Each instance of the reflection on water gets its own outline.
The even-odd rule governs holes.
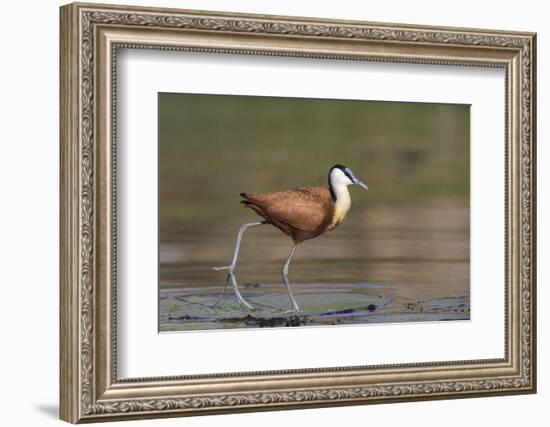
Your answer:
[[[230,288],[221,305],[211,308],[223,286],[225,274],[211,267],[229,264],[240,223],[256,221],[255,215],[243,209],[240,215],[220,221],[204,223],[187,221],[162,223],[160,247],[160,330],[216,329],[220,328],[322,324],[469,319],[469,207],[465,198],[433,201],[419,205],[378,205],[366,208],[352,208],[346,219],[335,231],[299,245],[288,275],[296,297],[305,310],[298,317],[280,311],[290,307],[280,272],[292,246],[292,240],[270,225],[250,229],[244,237],[238,264],[237,277],[245,297],[259,301],[271,299],[279,311],[256,311],[251,313],[239,307]],[[352,310],[352,300],[359,304]]]

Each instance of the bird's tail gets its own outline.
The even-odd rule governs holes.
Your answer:
[[[250,201],[248,199],[248,194],[244,192],[241,192],[240,195],[241,197],[245,199],[246,200],[241,200],[240,203],[246,206],[250,205]]]
[[[260,216],[265,219],[265,223],[269,223],[271,222],[268,217],[263,211],[263,209],[257,205],[255,200],[254,199],[253,195],[246,193],[242,192],[244,193],[240,193],[240,196],[246,200],[241,200],[240,202],[244,207],[249,208],[253,210]]]

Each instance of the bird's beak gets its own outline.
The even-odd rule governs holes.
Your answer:
[[[346,170],[353,183],[367,190],[369,190],[368,189],[367,185],[358,179],[349,168],[346,168]]]
[[[358,179],[356,178],[355,177],[355,182],[353,182],[357,185],[358,185],[366,190],[368,190],[368,186],[364,183]]]

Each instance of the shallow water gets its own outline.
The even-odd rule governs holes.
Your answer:
[[[160,248],[160,297],[159,329],[163,331],[277,326],[292,326],[423,321],[462,320],[470,318],[469,287],[469,208],[464,199],[442,199],[419,205],[378,205],[361,209],[352,209],[343,223],[334,231],[299,245],[291,265],[289,276],[293,291],[302,309],[300,313],[287,313],[290,303],[281,276],[281,270],[292,246],[291,239],[269,225],[249,229],[244,236],[236,274],[243,296],[261,308],[251,311],[239,306],[230,286],[219,304],[214,307],[225,281],[225,271],[213,271],[212,267],[226,265],[230,262],[237,232],[241,223],[258,220],[254,214],[243,209],[241,215],[214,222],[181,221],[162,224]]]

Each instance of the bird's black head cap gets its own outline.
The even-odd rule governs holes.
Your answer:
[[[330,173],[335,169],[339,169],[349,178],[353,180],[353,178],[350,174],[349,168],[341,164],[336,164],[332,166],[329,172],[329,176],[330,178]]]

